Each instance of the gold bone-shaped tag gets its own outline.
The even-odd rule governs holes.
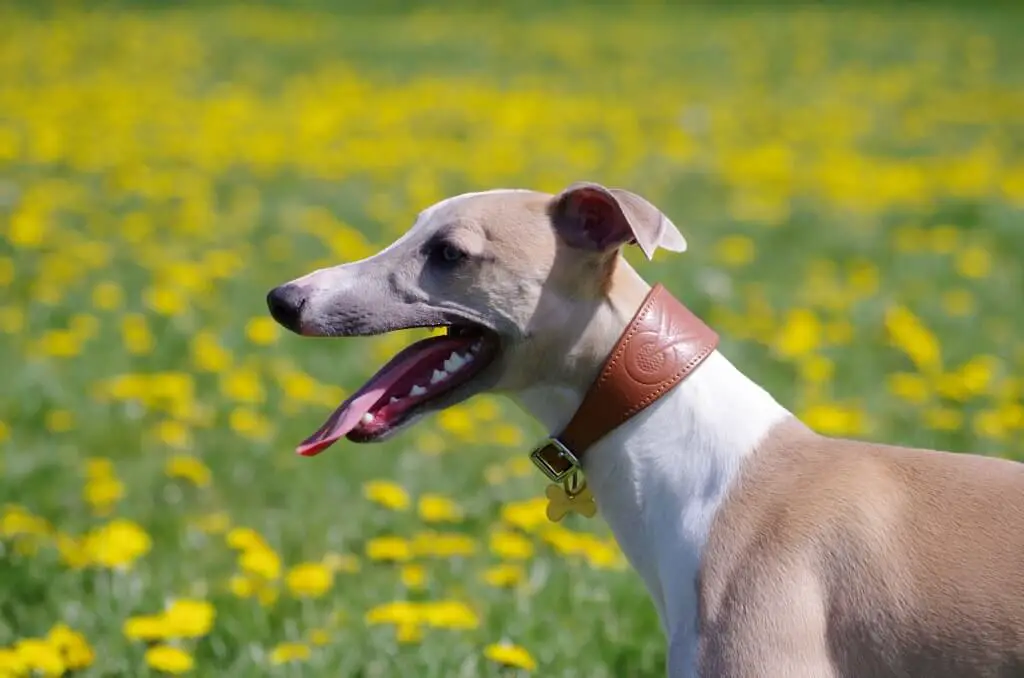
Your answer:
[[[545,492],[548,502],[546,509],[546,516],[552,522],[559,523],[568,513],[576,513],[590,519],[596,514],[596,504],[592,495],[584,480],[579,479],[577,472],[573,474],[562,483],[548,485]]]

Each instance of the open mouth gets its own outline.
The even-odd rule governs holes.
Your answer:
[[[391,433],[417,412],[471,380],[496,358],[499,346],[498,336],[480,325],[449,325],[446,335],[428,338],[410,345],[395,356],[362,387],[338,407],[318,430],[297,447],[297,454],[313,457],[343,437],[353,442],[370,442]]]

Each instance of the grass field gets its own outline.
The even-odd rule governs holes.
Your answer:
[[[93,9],[69,2],[63,9],[27,4],[0,8],[0,587],[0,675],[142,676],[184,672],[199,676],[495,676],[527,669],[544,676],[657,676],[663,671],[664,645],[652,605],[599,520],[545,523],[542,478],[527,462],[528,445],[543,431],[499,397],[476,398],[380,446],[341,445],[311,460],[291,452],[340,399],[415,334],[333,342],[281,334],[265,313],[266,290],[313,268],[363,257],[404,232],[420,209],[452,193],[504,185],[556,190],[581,178],[635,189],[663,208],[687,236],[691,252],[646,263],[628,253],[649,280],[661,280],[722,333],[724,353],[820,432],[1012,456],[1024,455],[1024,69],[1023,15],[1009,10],[616,10],[610,18],[567,9],[498,15],[438,10],[345,17],[313,8],[192,6]]]

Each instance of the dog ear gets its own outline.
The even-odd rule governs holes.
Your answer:
[[[569,186],[553,199],[549,208],[549,214],[557,232],[570,246],[601,251],[608,251],[629,243],[636,243],[650,260],[658,247],[681,253],[686,250],[686,241],[673,223],[658,209],[642,197],[626,190],[607,188],[599,184],[588,182],[578,182]]]

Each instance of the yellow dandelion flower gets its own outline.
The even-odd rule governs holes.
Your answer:
[[[180,648],[167,645],[156,645],[146,650],[144,657],[146,664],[155,670],[174,675],[180,675],[192,670],[194,663],[192,655]]]
[[[502,485],[507,479],[508,475],[505,466],[501,464],[489,464],[484,470],[484,480],[490,485]]]
[[[207,487],[210,483],[210,471],[199,459],[189,456],[178,455],[171,458],[167,463],[165,467],[165,473],[172,478],[180,478],[186,480],[199,487]]]
[[[60,409],[47,412],[45,420],[46,428],[50,431],[56,433],[60,433],[69,431],[73,429],[75,424],[73,413],[67,410]]]
[[[437,494],[424,494],[419,498],[417,507],[420,518],[428,523],[443,522],[459,522],[463,517],[463,510],[453,499]]]
[[[849,344],[852,340],[854,336],[854,326],[847,320],[836,320],[828,323],[824,326],[824,335],[827,342],[835,346],[841,346]]]
[[[484,650],[484,656],[489,660],[502,666],[515,668],[528,671],[532,671],[536,670],[537,666],[536,662],[527,650],[519,646],[511,644],[502,643],[488,645]]]
[[[56,535],[55,542],[61,561],[64,565],[72,569],[80,569],[90,565],[90,558],[84,543],[84,540],[80,540],[68,534],[60,533]]]
[[[428,625],[438,628],[469,630],[477,628],[480,623],[479,617],[469,606],[462,602],[449,600],[425,603],[422,609],[422,619]]]
[[[153,286],[143,291],[143,300],[146,306],[157,314],[165,316],[175,316],[183,314],[188,308],[188,300],[182,291],[173,287],[163,286]]]
[[[1005,439],[1008,433],[1007,428],[999,410],[986,409],[975,413],[972,423],[972,427],[975,433],[981,437],[989,438],[997,440],[1001,440]]]
[[[408,561],[412,556],[412,548],[408,541],[400,537],[387,536],[370,539],[366,545],[366,554],[369,559],[376,561]]]
[[[422,565],[414,564],[407,564],[401,568],[400,577],[403,585],[410,589],[417,590],[426,587],[426,570]]]
[[[188,448],[192,446],[192,436],[188,425],[181,421],[169,419],[158,423],[156,427],[156,435],[164,444],[174,448],[183,449]]]
[[[400,624],[395,627],[396,640],[401,644],[414,644],[422,641],[423,633],[423,628],[420,624],[411,623],[409,624]]]
[[[99,321],[96,316],[83,313],[77,313],[71,317],[68,325],[70,331],[83,340],[89,339],[94,337],[99,328]]]
[[[375,606],[366,612],[364,619],[365,623],[370,626],[385,624],[399,625],[408,624],[419,624],[422,620],[419,606],[409,601],[394,601]]]
[[[0,516],[0,536],[10,537],[23,536],[44,536],[52,533],[52,528],[46,520],[33,514],[27,509],[18,505],[10,504],[5,506],[3,512]]]
[[[588,534],[589,538],[584,541],[582,555],[589,566],[596,569],[623,570],[626,566],[625,558],[617,544],[613,539],[599,540]]]
[[[497,420],[501,414],[501,409],[498,403],[493,397],[483,396],[478,396],[468,405],[472,415],[478,420],[482,422],[491,422]]]
[[[477,548],[476,541],[468,535],[457,533],[446,533],[430,531],[415,534],[411,545],[413,554],[426,557],[444,558],[464,556],[469,556],[475,553]]]
[[[271,317],[256,317],[249,320],[246,325],[245,330],[247,339],[255,345],[266,346],[274,344],[277,340],[279,336],[279,326]]]
[[[124,315],[121,325],[122,340],[125,347],[128,352],[135,355],[147,355],[153,351],[156,343],[145,316],[135,313]]]
[[[320,628],[310,629],[308,634],[309,642],[313,645],[321,646],[329,644],[331,640],[330,632],[326,629]]]
[[[774,346],[781,356],[787,358],[796,358],[810,353],[817,349],[821,342],[822,336],[822,328],[817,316],[809,309],[794,309],[788,313],[775,339]]]
[[[48,216],[37,208],[31,208],[27,208],[14,212],[9,218],[7,238],[14,246],[30,249],[37,248],[44,240],[47,234],[51,229]]]
[[[972,395],[980,395],[986,393],[993,385],[997,371],[1000,365],[999,359],[994,356],[980,355],[972,358],[959,369],[959,377],[965,390]]]
[[[57,647],[64,659],[65,667],[69,670],[83,669],[92,665],[95,659],[95,653],[83,635],[64,624],[57,624],[48,632],[47,639],[51,645]]]
[[[941,297],[942,308],[946,314],[952,317],[970,317],[975,311],[975,302],[973,294],[970,291],[962,289],[955,289],[944,292]]]
[[[911,373],[894,373],[887,376],[887,384],[891,393],[908,402],[916,404],[923,404],[930,398],[931,390],[927,381],[922,375]]]
[[[229,582],[229,588],[234,596],[241,598],[249,598],[256,595],[261,583],[255,578],[245,575],[233,575]]]
[[[24,309],[14,306],[4,306],[0,308],[0,332],[7,334],[17,334],[24,331],[25,323],[25,318]]]
[[[256,596],[261,606],[266,607],[273,606],[279,598],[280,594],[279,590],[275,587],[264,583],[262,583],[257,587]]]
[[[77,356],[81,353],[82,345],[82,339],[74,333],[68,330],[49,330],[42,335],[38,341],[39,351],[45,356],[56,358],[69,358]]]
[[[542,496],[506,504],[501,508],[501,517],[504,522],[527,532],[534,532],[538,527],[546,526],[549,522],[546,515],[547,499]]]
[[[524,436],[522,430],[518,427],[514,425],[506,423],[495,425],[490,435],[494,443],[508,447],[518,447],[522,445],[524,441]]]
[[[715,255],[720,263],[732,267],[741,267],[750,264],[755,258],[755,247],[754,242],[750,237],[742,235],[733,235],[720,239],[716,246]]]
[[[332,571],[321,563],[310,562],[297,565],[290,570],[286,577],[286,585],[293,596],[315,598],[324,595],[332,587]]]
[[[954,372],[950,373],[944,373],[935,375],[933,379],[936,393],[945,398],[963,403],[969,400],[971,395],[959,372]]]
[[[880,272],[877,266],[873,262],[866,260],[860,260],[853,263],[850,267],[848,274],[848,284],[850,289],[857,298],[867,298],[875,294],[878,290],[880,283]]]
[[[30,671],[36,671],[46,676],[60,676],[64,674],[66,667],[60,647],[45,639],[29,638],[20,641],[13,647],[23,666]]]
[[[515,477],[528,477],[533,475],[536,471],[536,467],[528,457],[524,456],[515,456],[511,458],[505,463],[505,467],[509,474]]]
[[[416,439],[416,448],[421,452],[427,455],[433,456],[444,452],[447,448],[447,444],[443,436],[434,431],[427,430],[420,433]]]
[[[450,408],[443,410],[438,414],[438,423],[441,428],[459,438],[465,438],[471,435],[475,424],[472,418],[464,406],[455,406]]]
[[[533,545],[531,541],[519,533],[508,530],[496,530],[490,534],[489,545],[491,552],[501,558],[511,560],[522,560],[530,558],[533,554]]]
[[[319,386],[318,382],[310,375],[299,371],[293,371],[279,377],[280,386],[284,392],[285,396],[289,399],[304,403],[309,402],[315,402]]]
[[[410,498],[406,491],[399,484],[385,480],[375,480],[367,482],[363,485],[363,494],[367,499],[387,508],[398,511],[404,511],[408,509],[410,504]]]
[[[237,368],[222,375],[220,386],[222,395],[237,402],[249,404],[257,404],[265,401],[265,393],[260,375],[254,370],[246,368]]]
[[[267,580],[276,580],[281,574],[281,564],[280,557],[271,548],[252,548],[244,551],[239,560],[240,567],[247,572]]]
[[[944,224],[935,227],[930,230],[927,235],[930,247],[934,253],[946,255],[951,254],[957,250],[960,245],[960,233],[956,226]]]
[[[191,351],[192,361],[198,370],[205,372],[220,373],[230,368],[232,364],[232,354],[224,348],[215,334],[209,331],[201,330],[194,337],[191,342]]]
[[[139,558],[148,553],[152,545],[150,537],[138,524],[126,519],[116,519],[87,534],[86,548],[93,562],[108,568],[129,568]]]
[[[231,548],[238,550],[263,549],[270,548],[260,534],[251,528],[245,527],[234,527],[228,533],[226,537],[226,541]]]
[[[164,614],[169,635],[176,638],[197,638],[206,635],[212,627],[216,614],[215,606],[204,600],[177,599],[171,602]]]
[[[824,384],[830,381],[834,375],[835,365],[833,361],[826,357],[819,354],[809,354],[798,360],[798,366],[801,378],[808,383],[814,385]]]
[[[225,512],[221,511],[217,511],[199,517],[193,522],[193,526],[202,532],[209,534],[222,534],[228,531],[231,526],[231,517]]]
[[[503,563],[486,569],[481,575],[482,579],[491,586],[502,588],[509,588],[517,586],[525,580],[526,575],[526,571],[520,564],[514,563]]]
[[[858,408],[837,403],[818,403],[806,408],[800,418],[811,428],[822,434],[838,436],[857,436],[865,431],[865,419],[863,411]]]
[[[16,648],[0,648],[0,678],[20,678],[25,675],[29,669],[25,664]]]
[[[263,416],[248,408],[244,407],[239,407],[232,410],[229,416],[229,426],[237,433],[248,438],[258,440],[269,437],[271,430],[270,426]]]
[[[977,279],[988,277],[992,268],[992,258],[988,249],[978,245],[973,245],[964,248],[957,253],[955,261],[955,267],[958,274],[964,278]]]
[[[87,477],[94,479],[113,476],[116,472],[112,460],[102,457],[93,457],[86,460],[85,471]]]
[[[311,655],[311,648],[307,644],[296,642],[286,642],[279,644],[272,649],[269,658],[270,662],[275,665],[280,665],[293,662],[307,661]]]
[[[93,477],[87,481],[84,488],[84,499],[92,508],[94,513],[98,515],[107,515],[111,509],[124,495],[124,485],[117,477]]]
[[[923,413],[923,418],[924,422],[927,427],[938,431],[956,431],[961,429],[963,425],[963,415],[961,411],[951,408],[939,406],[930,409]]]
[[[162,614],[157,615],[146,615],[129,617],[122,625],[122,633],[130,640],[150,641],[164,639],[171,636],[166,617]]]
[[[114,282],[106,281],[93,286],[91,297],[92,305],[99,310],[109,311],[118,309],[123,303],[124,294],[122,288]]]
[[[359,560],[355,555],[346,553],[326,553],[322,561],[323,565],[333,572],[350,573],[348,574],[360,572],[360,564]]]
[[[927,372],[933,372],[941,368],[941,349],[938,339],[913,312],[903,306],[893,306],[886,310],[884,322],[891,342],[895,346],[903,351],[917,366],[921,370]]]

